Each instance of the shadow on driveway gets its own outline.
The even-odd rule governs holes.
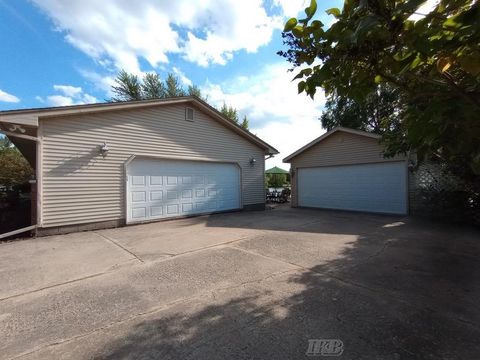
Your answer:
[[[208,218],[206,226],[255,228],[264,231],[264,235],[234,244],[241,249],[295,264],[302,270],[258,283],[225,290],[220,294],[208,296],[203,305],[182,306],[175,311],[139,322],[125,334],[105,345],[96,358],[109,359],[305,359],[309,339],[340,339],[344,345],[343,359],[475,359],[480,353],[480,296],[480,235],[477,230],[433,224],[406,218],[322,211],[278,209],[253,216],[242,214],[236,216],[218,215]],[[330,248],[332,238],[343,244],[336,250],[323,252],[323,247]]]

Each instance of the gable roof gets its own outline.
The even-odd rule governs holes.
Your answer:
[[[274,167],[269,169],[264,172],[267,174],[289,174],[289,172],[276,166]]]
[[[89,104],[55,107],[22,109],[16,110],[0,111],[0,122],[11,123],[35,127],[38,127],[38,119],[44,120],[53,117],[74,115],[112,111],[127,110],[132,109],[153,107],[177,104],[191,104],[203,111],[228,128],[265,150],[268,155],[274,155],[279,153],[277,149],[265,142],[249,131],[244,129],[234,122],[227,118],[216,109],[204,101],[194,96],[179,97],[160,99],[119,102]]]
[[[352,134],[357,135],[368,137],[376,139],[380,139],[381,137],[380,135],[359,130],[352,129],[344,127],[339,126],[325,133],[296,151],[283,159],[283,162],[288,163],[292,159],[305,151],[319,143],[334,134],[338,132],[344,132]]]

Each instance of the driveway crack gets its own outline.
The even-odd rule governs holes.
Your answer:
[[[199,292],[195,295],[190,297],[182,298],[172,301],[161,306],[153,307],[145,311],[131,315],[123,319],[118,320],[84,333],[76,335],[66,339],[61,339],[45,344],[26,352],[16,355],[10,359],[19,359],[38,352],[48,348],[66,344],[73,341],[84,338],[91,335],[110,328],[114,326],[126,323],[140,317],[164,311],[176,305],[183,304],[196,299],[204,298],[207,296],[215,297],[215,293],[223,292],[227,290],[231,290],[242,287],[249,284],[260,283],[266,280],[272,279],[290,272],[294,272],[299,271],[296,269],[290,269],[272,273],[267,276],[257,279],[240,283],[235,285],[224,287],[219,287]]]
[[[93,232],[97,235],[101,237],[118,247],[131,255],[140,262],[143,263],[144,263],[144,261],[134,253],[123,246],[117,242],[113,239],[100,233],[96,232]]]

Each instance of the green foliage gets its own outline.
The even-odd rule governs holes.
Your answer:
[[[2,138],[0,141],[0,186],[4,186],[8,188],[28,182],[34,174],[33,170],[30,166],[27,161],[17,149],[11,143],[7,138]]]
[[[286,174],[266,174],[266,178],[267,186],[270,187],[281,187],[287,184],[287,178]]]
[[[402,106],[400,96],[396,90],[387,85],[383,84],[378,86],[376,90],[368,95],[364,100],[355,100],[344,96],[332,95],[327,99],[324,110],[321,117],[322,127],[328,130],[341,126],[380,134],[397,132],[400,124],[402,113]]]
[[[177,97],[184,96],[187,94],[181,85],[181,84],[178,78],[174,74],[170,73],[169,73],[165,82],[166,92],[166,97]]]
[[[249,121],[246,116],[246,114],[243,119],[241,124],[240,125],[243,129],[248,130],[249,128]]]
[[[243,129],[248,130],[249,128],[249,122],[246,116],[245,115],[242,121],[243,122],[240,122],[237,109],[231,106],[229,106],[224,102],[222,106],[219,111],[227,118],[241,126]]]
[[[142,92],[142,85],[136,75],[127,73],[125,70],[121,70],[115,79],[116,85],[112,85],[112,91],[115,95],[112,99],[112,101],[126,101],[141,100],[145,98]]]
[[[206,98],[204,98],[199,87],[195,85],[190,85],[188,88],[187,92],[189,96],[194,96],[199,98],[203,100],[206,100]]]
[[[162,98],[166,97],[166,89],[160,78],[159,74],[155,73],[147,73],[144,77],[141,85],[142,99],[151,99]]]
[[[4,137],[0,137],[0,151],[2,151],[6,149],[11,148],[13,145],[9,139],[5,135]]]
[[[238,113],[236,109],[231,106],[227,106],[225,102],[224,102],[220,110],[221,113],[226,117],[232,121],[236,123],[238,123],[239,122]]]
[[[141,82],[136,75],[129,73],[122,69],[118,74],[115,80],[116,85],[112,86],[112,92],[116,95],[110,100],[115,102],[124,101],[129,101],[153,99],[170,97],[185,96],[186,92],[181,85],[179,79],[173,74],[168,74],[166,81],[163,82],[158,73],[146,73]]]
[[[293,29],[297,24],[297,19],[293,18],[290,18],[286,23],[284,28],[284,32],[293,30]]]
[[[379,1],[374,0],[345,0],[343,9],[331,9],[326,12],[337,19],[327,30],[308,10],[304,19],[297,19],[297,24],[292,28],[293,20],[288,21],[284,38],[289,50],[278,52],[294,65],[303,67],[296,77],[301,80],[298,85],[299,92],[304,92],[313,98],[318,87],[323,88],[327,95],[358,102],[362,102],[377,90],[379,84],[386,84],[398,92],[401,105],[401,119],[396,132],[386,131],[383,137],[386,148],[386,155],[393,155],[414,149],[420,158],[434,157],[448,164],[466,178],[477,181],[480,170],[480,83],[480,1],[462,0],[441,0],[430,13],[415,21],[410,19],[424,1],[418,0]]]
[[[194,96],[199,98],[204,101],[207,101],[207,98],[203,96],[199,87],[195,85],[191,85],[186,90],[182,86],[178,77],[171,73],[168,74],[166,79],[163,83],[158,73],[147,73],[141,81],[133,74],[128,73],[122,69],[118,74],[115,80],[116,85],[112,86],[112,92],[116,95],[110,100],[115,102],[124,101],[130,101],[163,98],[186,96]],[[220,111],[224,116],[238,124],[247,131],[249,124],[248,120],[245,115],[241,123],[240,123],[237,109],[224,103]]]

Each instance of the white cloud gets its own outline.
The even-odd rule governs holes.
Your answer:
[[[297,16],[299,12],[303,11],[305,8],[309,6],[310,2],[310,0],[273,0],[276,5],[281,7],[286,17],[295,17]]]
[[[8,93],[0,89],[0,101],[3,102],[16,103],[20,102],[20,99],[14,95]]]
[[[53,89],[61,94],[56,94],[50,95],[45,98],[38,96],[35,97],[38,102],[45,103],[50,106],[64,106],[95,103],[99,101],[93,96],[89,94],[85,93],[81,87],[76,87],[68,85],[54,85]]]
[[[204,23],[204,34],[198,36],[189,31],[184,49],[184,57],[188,60],[204,66],[214,63],[223,65],[233,58],[234,52],[242,49],[250,53],[256,52],[259,47],[269,43],[274,29],[283,27],[283,16],[268,16],[261,0],[246,0],[242,1],[232,0],[212,1],[211,9],[203,14],[199,14],[199,20]],[[207,22],[208,17],[212,20]]]
[[[64,106],[73,105],[73,99],[69,97],[60,95],[50,95],[52,96],[48,96],[46,102],[51,106]]]
[[[193,85],[193,83],[179,68],[175,67],[172,68],[174,74],[177,76],[182,84],[188,87]]]
[[[186,0],[168,1],[145,0],[138,2],[132,1],[64,0],[33,0],[54,22],[58,30],[65,32],[65,37],[67,41],[102,64],[112,60],[117,68],[123,68],[130,72],[140,73],[139,57],[145,59],[151,66],[156,67],[162,63],[168,63],[168,54],[179,53],[188,60],[204,66],[211,64],[224,64],[230,60],[236,51],[243,50],[254,52],[261,46],[270,42],[274,29],[283,27],[283,14],[269,16],[262,0],[213,0],[191,1]],[[284,0],[276,5],[282,10],[290,11],[293,7]]]
[[[321,114],[325,100],[323,91],[319,89],[314,101],[303,93],[298,95],[296,83],[291,81],[295,74],[287,71],[289,65],[285,63],[279,63],[266,66],[260,69],[256,75],[248,77],[240,76],[222,84],[214,84],[208,83],[202,87],[202,92],[208,96],[209,102],[219,107],[225,102],[239,110],[241,116],[246,115],[249,119],[251,131],[278,149],[282,153],[273,160],[268,162],[281,166],[281,159],[323,133],[319,118]]]
[[[82,96],[81,101],[86,104],[89,104],[96,103],[99,101],[94,96],[84,93]]]
[[[295,119],[287,123],[271,123],[260,129],[254,130],[254,133],[269,144],[275,147],[280,153],[273,158],[266,160],[266,169],[276,166],[286,169],[289,169],[290,165],[282,162],[283,158],[284,158],[318,137],[326,131],[322,129],[320,120],[313,118],[301,119]]]
[[[70,97],[74,97],[79,95],[82,93],[82,89],[81,87],[77,87],[66,85],[55,85],[53,86],[54,90],[55,90],[62,93],[66,96]]]
[[[86,79],[94,84],[97,89],[102,91],[109,97],[113,97],[112,86],[116,85],[115,80],[115,76],[111,75],[102,75],[98,73],[93,71],[80,69],[79,71],[82,76]]]

